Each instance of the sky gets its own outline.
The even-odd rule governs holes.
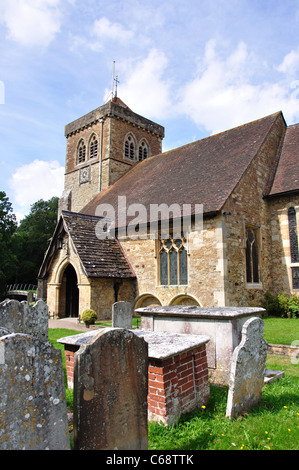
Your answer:
[[[60,196],[63,190],[66,141],[64,134],[65,125],[105,103],[111,97],[113,62],[119,79],[118,95],[133,111],[164,126],[163,152],[282,110],[288,125],[299,122],[299,0],[131,0],[0,0],[0,190],[5,191],[19,221],[28,214],[33,203],[40,199],[47,200],[54,196]]]

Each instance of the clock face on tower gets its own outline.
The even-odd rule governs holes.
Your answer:
[[[80,169],[79,176],[79,184],[82,184],[90,181],[90,166],[83,168]]]

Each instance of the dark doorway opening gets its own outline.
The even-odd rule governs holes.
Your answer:
[[[64,275],[66,279],[66,292],[65,313],[65,317],[78,317],[79,297],[79,293],[77,276],[75,270],[72,265],[68,265],[68,266],[65,270]]]

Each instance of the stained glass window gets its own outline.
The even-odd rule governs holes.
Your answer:
[[[188,285],[188,271],[186,239],[184,237],[180,238],[176,238],[160,239],[160,281],[161,285]]]

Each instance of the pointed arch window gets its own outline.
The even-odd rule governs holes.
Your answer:
[[[291,262],[294,263],[299,263],[298,242],[297,224],[296,215],[296,211],[294,207],[290,207],[288,211],[289,234],[290,242]]]
[[[90,140],[89,145],[89,158],[92,159],[96,159],[98,155],[98,140],[96,135],[94,134],[93,134]]]
[[[145,160],[149,155],[149,148],[146,142],[144,141],[142,141],[139,146],[138,153],[138,157],[139,161]]]
[[[83,139],[81,139],[78,146],[77,151],[77,160],[78,164],[85,162],[86,158],[86,147],[85,143]]]
[[[125,144],[125,158],[129,160],[134,161],[135,159],[135,143],[133,137],[130,135],[126,137]]]
[[[185,237],[177,238],[160,239],[160,248],[159,252],[160,256],[160,285],[188,285],[187,247],[187,243]]]
[[[259,228],[251,226],[246,226],[246,277],[247,283],[251,284],[252,283],[257,284],[260,282],[259,265]]]

